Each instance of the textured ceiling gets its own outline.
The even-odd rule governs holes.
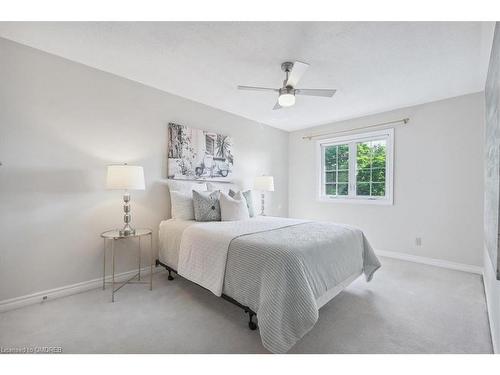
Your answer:
[[[315,125],[369,114],[484,90],[494,23],[472,22],[227,22],[120,22],[0,22],[0,36],[109,72],[266,124],[286,130],[295,130]],[[311,65],[297,88],[336,88],[339,92],[332,98],[298,97],[296,106],[276,111],[271,110],[276,101],[276,93],[237,91],[236,84],[279,87],[284,77],[279,65],[286,60],[301,60]]]

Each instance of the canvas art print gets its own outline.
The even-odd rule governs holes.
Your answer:
[[[169,123],[168,128],[168,178],[175,179],[179,179],[194,180],[198,179],[220,181],[230,181],[233,164],[232,145],[231,138],[227,136],[198,129],[191,128],[186,126],[173,123]]]

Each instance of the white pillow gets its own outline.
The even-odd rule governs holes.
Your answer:
[[[255,216],[255,206],[253,198],[253,195],[251,190],[246,190],[248,191],[240,191],[247,203],[247,206],[249,213],[250,218]],[[234,198],[237,193],[231,189],[230,188],[228,195],[233,198]]]
[[[246,200],[239,191],[234,197],[234,199],[225,193],[221,191],[220,197],[221,219],[223,221],[233,221],[249,219],[249,213]]]
[[[185,192],[185,193],[189,192],[190,194],[193,190],[202,191],[207,191],[207,186],[205,182],[192,181],[186,180],[181,180],[167,179],[166,182],[169,188],[169,191]]]
[[[192,193],[190,192],[170,191],[171,205],[171,213],[173,219],[188,220],[195,220]]]
[[[228,182],[224,183],[225,182],[206,182],[206,186],[208,191],[216,191],[218,190],[222,192],[228,193],[231,188],[234,191],[242,190],[236,184]]]

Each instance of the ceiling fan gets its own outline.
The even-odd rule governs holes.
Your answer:
[[[297,61],[295,62],[285,62],[281,64],[281,69],[285,72],[286,76],[283,82],[283,87],[278,89],[273,88],[249,86],[237,86],[238,90],[271,91],[278,92],[279,94],[277,102],[273,109],[274,111],[283,107],[289,107],[295,105],[295,95],[303,95],[325,97],[332,97],[336,91],[335,89],[297,89],[295,88],[303,74],[305,73],[309,66],[309,64]]]

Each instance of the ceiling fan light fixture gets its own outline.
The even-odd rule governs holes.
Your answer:
[[[295,95],[294,95],[290,93],[284,93],[280,95],[278,99],[278,102],[281,107],[289,107],[294,105],[295,103]]]
[[[332,97],[336,91],[335,89],[304,89],[302,88],[296,89],[298,83],[301,78],[308,68],[309,64],[297,61],[293,62],[287,62],[282,63],[281,68],[285,73],[286,77],[281,88],[275,88],[252,86],[244,86],[240,85],[236,87],[240,90],[245,90],[274,92],[279,94],[276,103],[272,109],[274,110],[278,110],[285,107],[290,107],[294,105],[296,100],[295,95],[301,95],[319,97]]]

